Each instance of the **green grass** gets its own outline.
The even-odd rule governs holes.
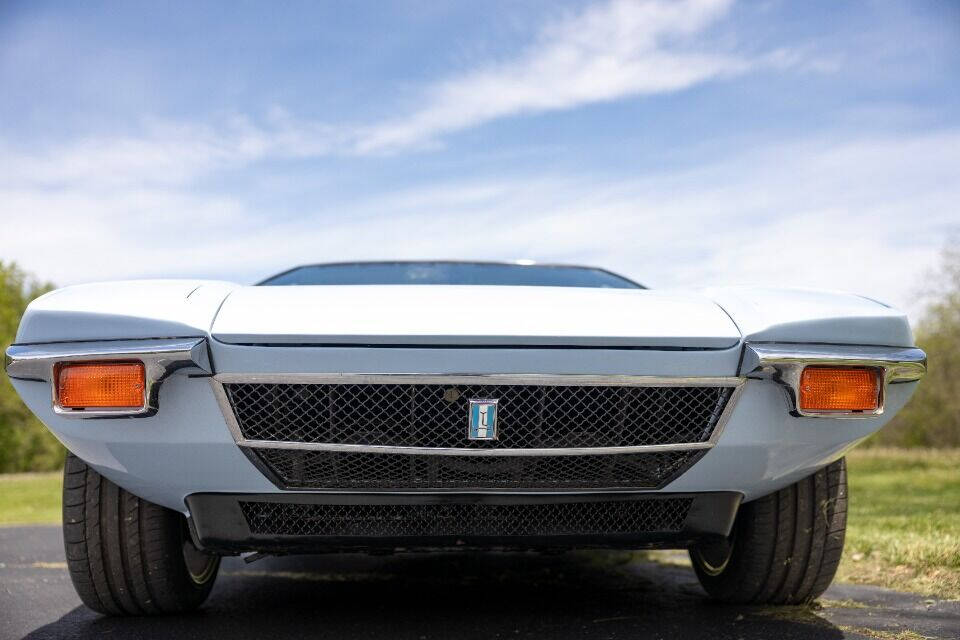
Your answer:
[[[914,591],[928,595],[947,598],[960,598],[960,450],[888,449],[858,449],[848,455],[849,511],[847,535],[843,559],[838,576],[840,580]]]
[[[960,449],[935,450],[874,448],[853,450],[848,456],[849,509],[845,548],[837,577],[838,581],[881,586],[946,599],[960,599]],[[690,566],[689,558],[685,551],[648,551],[640,556],[661,563]]]
[[[848,456],[850,496],[846,545],[838,576],[843,581],[870,584],[911,591],[942,598],[960,598],[960,450],[878,449],[857,449]],[[0,474],[0,525],[60,522],[61,477],[59,473]]]
[[[51,523],[56,524],[61,522],[61,498],[62,476],[61,472],[47,472],[43,473],[26,473],[0,474],[0,525]]]

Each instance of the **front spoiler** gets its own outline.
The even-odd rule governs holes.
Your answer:
[[[309,553],[355,551],[414,550],[444,548],[525,549],[573,548],[683,548],[702,540],[729,535],[743,494],[735,492],[707,492],[703,493],[656,493],[532,494],[528,493],[474,494],[352,494],[320,493],[250,494],[198,493],[186,497],[192,533],[198,546],[217,553],[234,554],[251,551],[275,553]],[[688,497],[693,501],[680,529],[675,531],[650,531],[631,533],[605,533],[545,535],[427,535],[392,537],[367,536],[269,535],[253,533],[241,508],[241,501],[297,505],[524,505],[664,500]]]

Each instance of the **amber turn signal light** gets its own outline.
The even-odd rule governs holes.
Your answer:
[[[879,408],[880,390],[880,379],[878,369],[850,367],[806,367],[801,374],[799,394],[799,407],[801,411],[812,412],[833,412],[875,411]]]
[[[102,362],[100,363],[66,363],[58,366],[56,378],[56,395],[58,404],[63,408],[74,409],[107,408],[135,408],[144,406],[145,370],[143,362]]]

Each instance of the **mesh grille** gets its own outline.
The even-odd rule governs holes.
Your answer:
[[[261,502],[241,502],[240,506],[252,533],[271,535],[350,537],[459,536],[531,536],[617,534],[680,531],[692,503],[690,497],[603,502],[509,504],[448,504],[332,505]]]
[[[397,446],[480,448],[560,448],[626,446],[704,442],[708,439],[733,390],[728,387],[581,386],[390,384],[296,384],[232,383],[225,386],[243,437],[250,440]],[[469,398],[498,398],[498,441],[469,441],[466,437]]]
[[[474,456],[302,451],[282,449],[251,449],[285,486],[293,488],[378,489],[449,489],[482,488],[528,489],[599,488],[655,488],[663,485],[704,454],[704,450],[619,454],[552,456]]]

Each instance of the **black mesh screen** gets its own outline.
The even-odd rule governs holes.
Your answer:
[[[703,455],[704,450],[696,450],[619,454],[543,456],[481,456],[315,451],[303,451],[284,449],[251,449],[284,485],[293,488],[381,489],[418,489],[513,488],[531,489],[596,488],[655,488],[661,486]]]
[[[733,390],[728,387],[584,386],[388,384],[296,384],[232,383],[224,385],[244,439],[255,440],[396,446],[480,448],[561,448],[627,446],[705,442],[709,438]],[[471,441],[467,439],[468,400],[472,398],[498,398],[498,441]]]
[[[514,504],[400,504],[378,505],[364,504],[342,505],[263,502],[240,502],[241,508],[252,533],[264,535],[321,536],[342,537],[507,536],[601,535],[652,532],[673,532],[681,530],[692,503],[690,497],[623,501]]]

